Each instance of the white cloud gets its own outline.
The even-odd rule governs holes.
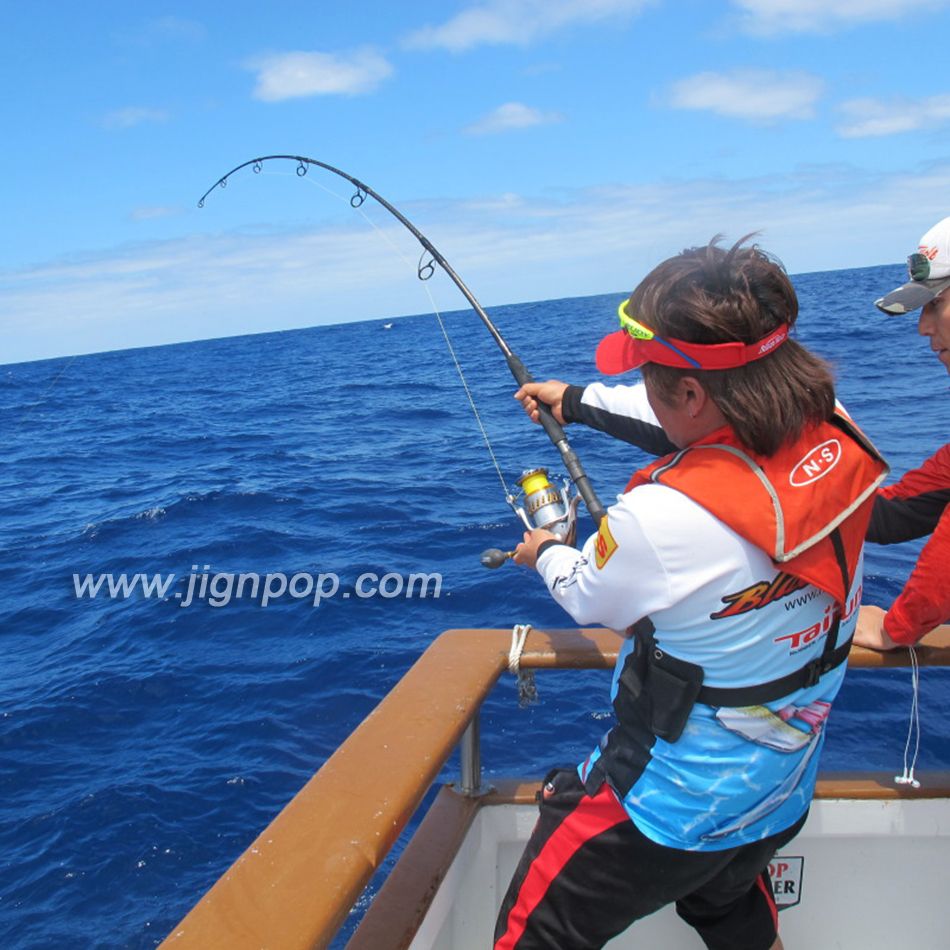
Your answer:
[[[464,131],[472,135],[494,134],[527,127],[562,122],[564,117],[560,113],[542,111],[518,102],[509,102],[500,106],[474,123],[466,127]]]
[[[468,7],[440,25],[423,27],[406,37],[405,44],[412,48],[439,48],[458,53],[485,44],[508,44],[527,45],[538,39],[562,29],[580,24],[630,17],[640,12],[656,0],[488,0]]]
[[[169,114],[166,110],[142,107],[125,107],[108,113],[102,117],[101,124],[107,129],[121,129],[130,128],[145,123],[164,122],[168,120]]]
[[[144,221],[176,216],[182,213],[181,207],[165,206],[143,206],[134,209],[129,213],[129,218],[134,221]]]
[[[948,0],[830,0],[733,0],[733,5],[740,10],[740,26],[751,33],[765,35],[795,32],[824,32],[863,23],[897,19],[913,13],[939,9],[948,5]]]
[[[845,138],[880,137],[935,127],[950,120],[950,94],[942,94],[920,99],[908,100],[900,99],[887,101],[865,98],[850,100],[841,104],[839,108],[846,118],[836,131]]]
[[[704,72],[678,81],[671,87],[669,101],[673,108],[710,111],[723,116],[755,121],[774,121],[780,119],[809,119],[814,113],[814,105],[824,89],[822,80],[814,75],[798,72],[782,73],[768,70],[738,69],[727,73]]]
[[[257,81],[253,94],[256,99],[271,102],[294,98],[322,95],[357,95],[371,92],[393,73],[393,68],[381,54],[370,48],[362,48],[348,53],[331,53],[298,51],[260,56],[248,61],[245,67],[257,73]]]
[[[381,250],[376,232],[337,228],[309,234],[255,236],[246,234],[212,235],[131,245],[92,255],[52,262],[18,273],[0,273],[0,299],[7,335],[0,360],[13,362],[69,353],[93,352],[336,322],[348,318],[347,305],[358,299],[366,300],[367,260],[372,261],[373,280],[392,286],[400,279],[415,292],[415,312],[425,310],[425,295],[416,289],[415,271],[388,250]],[[400,225],[384,226],[387,237],[398,244],[402,238]],[[267,315],[274,308],[284,314],[277,325]],[[43,336],[59,332],[59,340],[43,345]]]
[[[147,28],[155,37],[192,42],[197,42],[205,39],[208,32],[201,22],[174,16],[164,16],[151,21]]]
[[[845,165],[804,168],[784,178],[701,179],[600,187],[563,194],[557,199],[510,195],[458,201],[405,203],[399,207],[432,240],[485,305],[628,290],[659,260],[723,231],[729,240],[761,229],[760,243],[783,260],[792,273],[903,260],[907,242],[929,227],[933,196],[950,192],[950,162],[881,175]],[[368,201],[366,210],[379,224],[380,234],[353,216],[334,226],[306,232],[256,234],[198,234],[178,240],[138,244],[17,272],[0,272],[0,305],[6,332],[2,359],[10,361],[425,312],[430,309],[425,290],[430,287],[442,310],[463,309],[466,304],[442,274],[423,285],[414,276],[419,247],[407,232]],[[367,273],[373,274],[374,294],[365,295]]]
[[[512,192],[506,192],[499,195],[477,198],[464,202],[462,206],[467,210],[478,212],[492,211],[497,212],[507,212],[521,209],[527,204],[524,197]]]

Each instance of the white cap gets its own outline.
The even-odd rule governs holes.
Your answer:
[[[917,252],[908,258],[908,269],[912,279],[875,302],[876,306],[884,312],[893,315],[905,314],[921,308],[944,290],[950,287],[950,217],[945,217],[924,234],[919,243]]]

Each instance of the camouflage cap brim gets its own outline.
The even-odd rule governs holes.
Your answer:
[[[885,296],[875,301],[875,306],[883,312],[892,315],[900,315],[912,312],[924,306],[944,290],[950,287],[950,278],[936,280],[920,281],[911,281],[897,288]]]

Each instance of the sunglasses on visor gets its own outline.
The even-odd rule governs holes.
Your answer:
[[[715,344],[701,344],[663,337],[630,315],[628,307],[629,300],[625,300],[618,306],[618,315],[621,326],[630,339],[632,369],[649,362],[675,367],[714,370],[736,368],[766,356],[787,339],[789,328],[787,324],[783,324],[755,343],[747,344],[738,341]]]

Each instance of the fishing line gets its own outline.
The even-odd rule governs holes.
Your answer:
[[[515,497],[509,488],[494,452],[488,434],[479,414],[478,410],[441,315],[434,305],[433,300],[433,310],[435,314],[469,402],[475,418],[506,496],[506,500],[510,503]],[[431,301],[433,297],[425,287]]]
[[[16,425],[16,431],[20,433],[32,417],[37,408],[41,406],[49,397],[50,394],[61,378],[80,354],[75,354],[67,359],[65,364],[53,378],[45,390],[36,401],[23,407],[26,411],[26,414],[19,418]]]
[[[507,483],[494,451],[489,435],[478,410],[477,406],[440,311],[428,284],[428,277],[421,278],[432,311],[435,315],[475,419],[508,501],[514,497]],[[361,203],[354,209],[362,218],[402,261],[407,267],[416,269],[418,277],[420,268],[409,259],[392,239],[388,233],[376,224],[366,213]],[[351,202],[322,183],[306,176],[304,180],[345,203]]]
[[[518,481],[523,497],[523,506],[519,507],[506,482],[441,314],[430,291],[426,288],[429,299],[504,491],[508,502],[527,528],[545,527],[563,539],[572,536],[578,499],[582,497],[596,523],[605,517],[605,511],[563,429],[546,404],[538,402],[539,421],[558,452],[579,495],[572,500],[569,496],[567,479],[560,490],[551,483],[544,467],[526,471]],[[267,161],[294,161],[297,178],[305,177],[310,166],[320,168],[350,182],[356,189],[348,201],[383,238],[405,263],[410,263],[387,235],[361,209],[367,197],[371,197],[407,229],[424,248],[416,267],[417,277],[424,282],[431,278],[438,264],[456,286],[485,325],[505,357],[508,367],[520,387],[534,380],[521,360],[512,350],[472,293],[444,257],[421,231],[395,207],[365,183],[336,167],[305,156],[275,154],[252,159],[235,167],[210,187],[198,201],[198,206],[203,207],[206,199],[214,190],[226,187],[231,176],[248,166],[259,175]],[[494,549],[482,555],[482,563],[490,567],[500,566],[509,556]],[[330,195],[341,197],[321,184],[314,182]]]
[[[306,175],[295,175],[285,172],[265,170],[263,164],[257,173],[263,176],[288,178],[297,177],[343,203],[351,206],[363,219],[376,234],[408,268],[414,269],[422,282],[432,310],[436,318],[478,427],[509,504],[514,496],[507,483],[469,385],[438,306],[427,282],[434,270],[429,270],[427,265],[413,263],[387,232],[376,223],[364,210],[362,201],[354,206],[352,200],[340,194],[322,182]],[[420,272],[425,272],[428,276],[423,278]]]

